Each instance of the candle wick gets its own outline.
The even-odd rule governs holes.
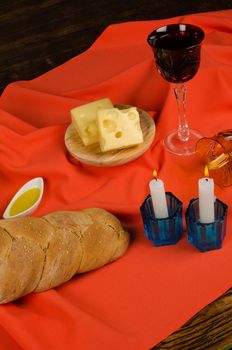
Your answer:
[[[209,179],[208,178],[205,179],[208,183]]]

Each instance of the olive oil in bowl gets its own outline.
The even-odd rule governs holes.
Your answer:
[[[14,202],[10,208],[10,216],[14,216],[28,209],[35,204],[39,197],[40,193],[40,189],[38,188],[32,188],[27,191],[21,194]]]
[[[28,182],[17,192],[8,205],[2,217],[6,219],[19,217],[26,216],[32,213],[38,206],[41,200],[43,195],[44,185],[43,179],[40,177],[32,179]]]

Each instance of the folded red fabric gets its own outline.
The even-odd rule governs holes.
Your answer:
[[[199,14],[165,20],[133,22],[109,26],[89,50],[51,71],[31,81],[21,81],[8,85],[0,99],[0,121],[1,141],[0,145],[1,179],[0,183],[1,195],[0,210],[2,214],[12,196],[25,182],[34,177],[41,176],[45,179],[45,192],[42,203],[34,215],[38,216],[54,210],[71,210],[89,207],[102,207],[117,215],[131,233],[131,246],[125,256],[117,261],[100,269],[78,277],[58,288],[42,293],[32,293],[17,302],[0,306],[0,338],[1,348],[14,350],[67,349],[148,349],[173,332],[203,307],[214,300],[231,286],[232,274],[231,266],[232,260],[231,215],[229,211],[227,234],[222,249],[201,254],[187,242],[186,236],[175,246],[156,248],[145,238],[139,208],[149,191],[148,184],[152,176],[152,170],[156,169],[165,183],[166,188],[183,201],[184,211],[191,198],[197,197],[197,180],[204,174],[195,157],[176,157],[163,150],[162,137],[177,125],[176,107],[172,89],[156,72],[151,51],[146,42],[147,35],[157,26],[177,22],[186,22],[201,26],[206,34],[202,49],[202,59],[199,73],[188,84],[187,112],[191,126],[210,136],[223,129],[231,128],[232,90],[232,44],[231,36],[232,10],[217,12]],[[64,144],[64,135],[70,120],[70,110],[72,107],[108,96],[114,102],[134,105],[148,111],[157,111],[155,118],[157,129],[155,140],[149,150],[140,158],[122,166],[107,168],[99,168],[79,163],[74,165],[70,160]],[[231,206],[232,188],[216,189],[216,196]]]

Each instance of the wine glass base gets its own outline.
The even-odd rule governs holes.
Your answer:
[[[169,152],[173,153],[173,154],[185,156],[193,155],[196,151],[195,146],[196,148],[196,143],[199,139],[203,137],[203,135],[198,131],[190,129],[190,136],[188,140],[186,141],[182,141],[179,139],[177,131],[174,131],[167,136],[164,140],[164,143]]]

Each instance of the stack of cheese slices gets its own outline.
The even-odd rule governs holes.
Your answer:
[[[84,145],[87,146],[98,143],[102,152],[120,149],[137,145],[143,143],[143,135],[140,124],[140,118],[136,107],[132,107],[124,109],[115,108],[108,98],[105,98],[71,109],[72,122]]]

